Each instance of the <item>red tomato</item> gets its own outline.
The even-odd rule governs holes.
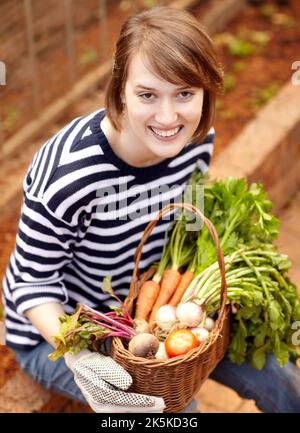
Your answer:
[[[199,346],[200,342],[194,334],[194,333],[189,330],[185,329],[180,329],[182,330],[177,330],[168,335],[165,341],[165,347],[167,354],[170,358],[181,355],[185,354],[195,347]]]

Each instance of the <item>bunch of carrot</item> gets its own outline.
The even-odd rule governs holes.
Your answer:
[[[176,307],[189,285],[194,278],[197,264],[197,239],[194,232],[187,232],[186,227],[187,220],[184,217],[184,212],[181,211],[179,218],[173,226],[169,241],[168,240],[168,232],[166,233],[164,246],[161,259],[156,272],[153,278],[143,283],[140,289],[136,304],[135,319],[147,320],[152,330],[155,324],[156,313],[161,306],[168,304]]]

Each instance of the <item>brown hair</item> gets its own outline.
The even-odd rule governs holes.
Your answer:
[[[203,109],[201,119],[193,137],[191,141],[199,143],[203,140],[212,125],[214,117],[216,96],[222,88],[223,80],[223,74],[212,41],[194,16],[188,12],[168,7],[161,6],[154,8],[131,17],[123,24],[116,47],[112,74],[107,86],[105,103],[107,116],[116,130],[121,131],[121,115],[123,110],[122,97],[127,77],[130,60],[134,54],[141,52],[150,63],[153,69],[159,76],[176,85],[185,85],[204,89]]]

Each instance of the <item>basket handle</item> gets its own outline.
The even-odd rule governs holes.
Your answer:
[[[225,266],[224,257],[220,245],[218,235],[214,226],[210,220],[204,216],[204,214],[194,205],[187,203],[173,203],[165,206],[158,212],[156,216],[147,226],[144,231],[143,235],[135,253],[135,264],[132,277],[128,296],[126,299],[125,304],[131,312],[135,294],[135,289],[139,274],[139,264],[142,252],[142,249],[150,234],[159,219],[176,208],[183,208],[199,216],[208,230],[215,244],[217,251],[217,258],[221,275],[221,302],[219,314],[217,321],[218,325],[225,314],[225,308],[227,296],[227,287],[225,275]]]

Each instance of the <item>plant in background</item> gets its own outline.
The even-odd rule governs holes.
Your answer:
[[[276,95],[280,88],[280,83],[277,81],[272,81],[264,88],[258,89],[253,92],[253,95],[250,101],[248,101],[248,104],[256,110],[260,109],[262,107],[266,104]]]
[[[225,93],[227,93],[234,89],[236,85],[236,79],[234,75],[229,73],[227,73],[224,75],[224,79],[223,81],[224,85],[224,89]]]
[[[266,4],[261,6],[260,11],[262,16],[272,22],[272,24],[278,25],[282,25],[283,27],[288,29],[289,28],[294,27],[296,24],[296,20],[291,16],[285,13],[280,12],[278,8],[274,5],[270,4]]]
[[[79,60],[80,64],[84,65],[88,65],[97,61],[98,59],[98,54],[97,50],[91,47],[89,47],[85,49],[80,56]]]
[[[238,61],[233,63],[231,68],[233,72],[238,73],[244,70],[245,68],[245,63],[242,61]]]
[[[3,129],[8,131],[14,128],[14,126],[17,120],[19,119],[20,115],[20,110],[18,109],[14,106],[10,106],[4,110]]]

